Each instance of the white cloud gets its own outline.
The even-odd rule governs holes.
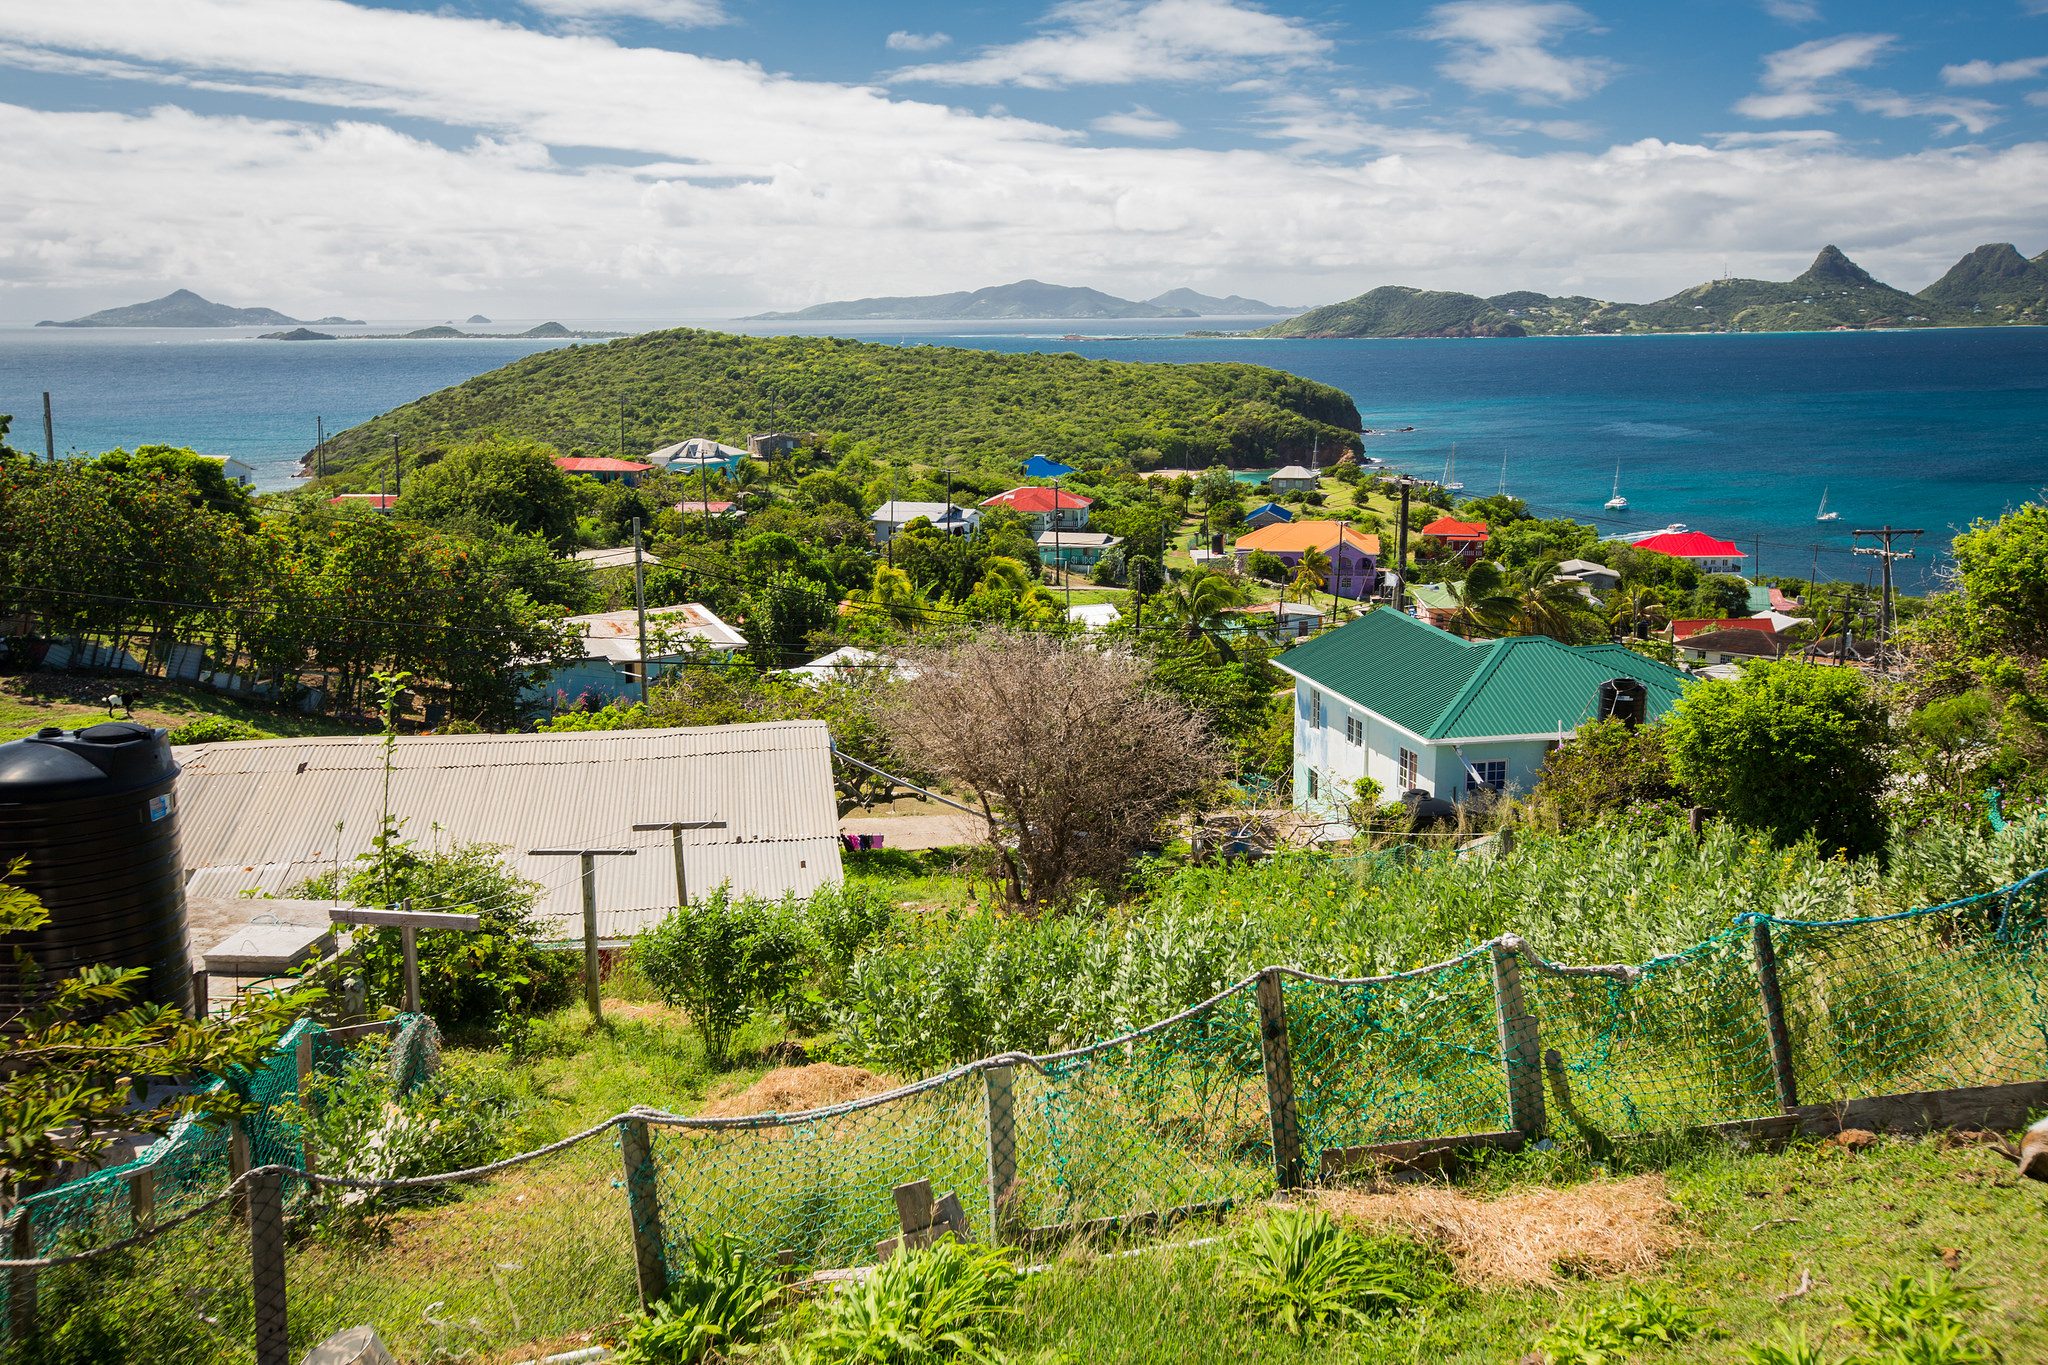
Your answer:
[[[1131,138],[1161,140],[1175,137],[1184,131],[1182,125],[1173,119],[1159,114],[1144,106],[1134,106],[1131,110],[1102,116],[1092,121],[1091,125],[1096,131],[1111,135]]]
[[[720,0],[523,0],[529,8],[567,19],[590,21],[612,18],[640,18],[677,26],[698,26],[722,24],[730,20]]]
[[[2009,81],[2033,79],[2048,71],[2048,56],[1993,62],[1980,59],[1942,67],[1941,75],[1947,85],[1960,87],[1979,87]]]
[[[1782,22],[1796,24],[1816,22],[1822,17],[1819,5],[1812,0],[1762,0],[1762,7],[1769,16]]]
[[[1571,101],[1588,97],[1604,86],[1613,74],[1613,64],[1599,57],[1563,56],[1550,50],[1550,45],[1569,33],[1595,28],[1591,15],[1570,3],[1533,3],[1526,0],[1455,0],[1432,8],[1424,35],[1451,45],[1453,55],[1438,68],[1444,75],[1478,92],[1511,94],[1535,102]]]
[[[1982,100],[1954,97],[1909,95],[1863,86],[1845,77],[1880,63],[1893,52],[1898,39],[1889,33],[1847,34],[1818,40],[1766,55],[1760,83],[1763,89],[1736,102],[1735,111],[1766,122],[1826,114],[1845,104],[1861,112],[1892,118],[1930,118],[1943,135],[1965,130],[1975,136],[1998,122],[1998,106]]]
[[[921,33],[904,30],[890,32],[885,41],[885,46],[892,51],[921,52],[933,51],[947,46],[952,40],[949,34],[943,32]]]
[[[1246,0],[1067,0],[1046,13],[1041,34],[1018,42],[986,48],[971,58],[908,68],[893,74],[891,80],[976,86],[1013,85],[1039,89],[1149,81],[1217,80],[1249,72],[1293,69],[1322,58],[1332,48],[1329,40],[1299,20],[1276,15]]]
[[[1841,144],[1840,134],[1824,129],[1781,130],[1725,132],[1707,135],[1718,148],[1780,147],[1831,148]]]
[[[1270,113],[1274,147],[1248,150],[1086,145],[1067,129],[891,97],[877,90],[777,77],[751,65],[479,20],[315,0],[96,0],[91,6],[0,6],[0,41],[50,62],[117,63],[130,80],[158,80],[169,102],[194,83],[288,95],[288,117],[240,117],[164,105],[135,114],[0,106],[9,173],[0,183],[0,314],[60,316],[183,287],[305,315],[462,316],[470,312],[671,320],[1029,275],[1143,296],[1196,277],[1260,295],[1326,301],[1386,282],[1478,290],[1561,287],[1623,298],[1656,298],[1697,280],[1703,258],[1764,274],[1854,227],[1864,265],[1903,285],[1926,283],[1975,240],[2025,239],[2048,214],[2048,143],[1873,157],[1796,140],[1758,146],[1659,142],[1516,153],[1446,130],[1376,127],[1371,102],[1304,97]],[[436,139],[383,125],[393,115],[437,125]],[[615,153],[616,161],[561,158],[559,146]]]

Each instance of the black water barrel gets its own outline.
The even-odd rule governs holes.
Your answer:
[[[20,883],[39,897],[50,913],[50,922],[35,934],[0,937],[0,1009],[10,1010],[47,993],[56,979],[96,963],[148,968],[136,996],[183,1007],[190,1003],[191,977],[173,785],[179,771],[163,731],[131,722],[109,722],[68,733],[49,727],[33,737],[0,744],[0,870],[19,857],[28,861]],[[40,968],[41,982],[26,989],[10,950],[24,946]]]

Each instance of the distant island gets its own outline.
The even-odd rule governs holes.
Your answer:
[[[1053,285],[1029,279],[1002,286],[925,296],[878,297],[823,303],[796,311],[756,314],[741,321],[910,321],[989,320],[1036,318],[1080,319],[1188,318],[1209,315],[1283,315],[1295,311],[1236,296],[1218,298],[1182,288],[1143,302],[1119,298],[1091,288]]]
[[[1284,338],[1349,338],[1382,337],[1458,338],[1734,331],[1793,331],[2048,324],[2048,252],[2029,260],[2010,244],[1989,244],[1971,251],[1932,285],[1912,295],[1876,280],[1835,246],[1826,246],[1807,270],[1789,283],[1734,278],[1713,280],[1650,304],[1619,303],[1582,296],[1554,297],[1529,290],[1484,296],[1385,285],[1346,301],[1308,311],[1248,335]]]
[[[263,326],[290,326],[302,322],[270,308],[238,308],[215,303],[187,289],[179,289],[161,298],[123,307],[110,308],[67,321],[42,320],[35,325],[45,327],[108,328],[201,328]],[[317,319],[314,325],[363,325],[360,321],[336,316]]]
[[[383,339],[430,340],[455,339],[576,339],[609,340],[632,335],[624,332],[573,330],[551,320],[519,333],[471,333],[446,325],[431,326],[400,334],[354,334],[342,337],[305,328],[261,334],[258,339],[286,341],[317,341]]]
[[[491,325],[492,319],[480,314],[474,314],[467,319],[465,325]]]

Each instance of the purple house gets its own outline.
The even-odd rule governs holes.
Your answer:
[[[1319,520],[1274,523],[1260,528],[1238,539],[1233,548],[1240,568],[1255,550],[1274,555],[1293,568],[1311,548],[1322,552],[1331,562],[1330,574],[1321,589],[1345,598],[1358,599],[1371,596],[1377,586],[1380,544],[1377,536],[1355,530],[1337,521]]]

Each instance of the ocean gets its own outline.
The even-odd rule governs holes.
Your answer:
[[[1111,323],[694,324],[747,332],[824,332],[882,342],[1053,351],[1152,362],[1239,361],[1281,368],[1347,391],[1370,429],[1365,452],[1414,473],[1462,482],[1469,497],[1506,489],[1543,515],[1570,515],[1615,533],[1681,524],[1738,541],[1765,573],[1864,579],[1876,561],[1849,554],[1852,530],[1888,524],[1925,530],[1898,576],[1908,592],[1936,582],[1954,532],[2043,493],[2048,467],[2048,329],[1477,340],[1270,341],[1176,336],[1188,321]],[[41,450],[41,391],[52,391],[59,453],[160,441],[240,457],[256,468],[262,488],[289,487],[298,458],[313,444],[316,418],[331,432],[534,351],[570,343],[512,339],[287,343],[255,341],[252,332],[35,329],[0,327],[0,412],[14,413],[13,444]],[[639,331],[649,321],[563,320],[573,327]],[[1627,512],[1604,512],[1617,472]],[[694,433],[645,433],[649,447]],[[1205,319],[1200,327],[1249,327],[1256,322]],[[379,322],[364,330],[404,330],[415,322]],[[1839,520],[1815,520],[1823,495]],[[1070,332],[1116,335],[1069,341]]]

